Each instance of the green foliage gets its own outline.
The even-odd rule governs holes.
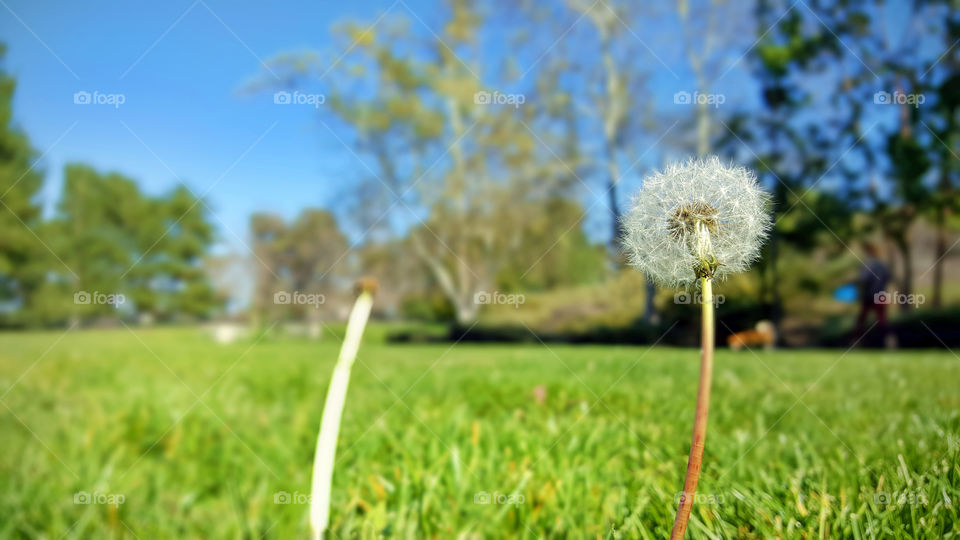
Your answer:
[[[263,323],[266,319],[293,318],[302,319],[315,317],[332,302],[336,278],[344,274],[343,269],[338,267],[348,250],[346,238],[341,231],[333,214],[326,210],[309,208],[304,210],[288,225],[282,218],[268,214],[254,214],[251,218],[252,247],[257,263],[256,271],[257,279],[254,307],[256,313]],[[325,305],[309,305],[293,303],[286,305],[276,305],[273,296],[279,292],[323,295]]]
[[[43,175],[31,162],[37,157],[26,136],[13,126],[11,103],[16,82],[0,70],[0,274],[0,326],[31,326],[108,317],[146,315],[160,319],[205,317],[213,313],[224,301],[214,293],[206,274],[205,259],[215,235],[204,205],[183,185],[162,196],[145,195],[134,181],[118,173],[101,173],[84,164],[70,164],[65,167],[63,188],[54,217],[44,220],[37,198]],[[75,293],[124,295],[125,301],[120,305],[75,302]]]
[[[906,137],[898,133],[890,135],[887,139],[886,151],[890,158],[893,175],[897,179],[896,193],[901,204],[923,204],[928,198],[930,193],[927,187],[923,185],[923,176],[930,167],[931,163],[927,148],[915,137]]]
[[[361,348],[343,419],[333,482],[332,534],[341,538],[522,538],[665,538],[669,533],[686,464],[699,358],[695,349],[542,345],[386,345],[369,339]],[[9,490],[0,500],[0,537],[113,537],[296,538],[306,536],[312,460],[324,395],[339,345],[336,339],[320,342],[266,340],[218,346],[197,329],[120,330],[71,332],[50,349],[59,333],[0,334],[0,379],[18,382],[3,399],[13,414],[0,415],[0,480]],[[947,352],[847,352],[809,351],[759,352],[718,350],[705,459],[688,538],[950,538],[960,533],[960,426],[959,363]],[[74,504],[75,493],[123,494],[123,505]],[[484,504],[484,493],[523,496],[519,504]],[[290,494],[290,504],[275,503],[283,492]]]
[[[368,255],[403,245],[402,257],[418,261],[410,274],[412,284],[396,283],[393,305],[406,301],[408,311],[439,316],[430,287],[442,292],[459,322],[470,323],[478,316],[474,293],[497,288],[508,290],[539,289],[596,281],[606,270],[606,255],[588,241],[580,225],[584,211],[576,202],[577,174],[568,164],[581,163],[576,153],[574,103],[556,99],[560,76],[538,80],[536,90],[551,98],[517,107],[482,102],[483,93],[496,95],[517,81],[508,68],[492,63],[482,52],[478,38],[487,28],[482,7],[468,0],[446,1],[440,33],[424,32],[422,26],[399,12],[371,30],[369,24],[346,23],[335,34],[345,39],[345,52],[333,65],[301,69],[310,55],[278,58],[278,70],[295,74],[292,85],[323,84],[329,97],[326,110],[347,128],[347,137],[373,178],[356,183],[357,212],[343,213],[364,231],[378,227],[383,246],[363,246]]]
[[[29,322],[29,317],[24,313],[38,308],[35,293],[43,287],[47,260],[50,256],[36,237],[41,226],[41,209],[36,199],[42,183],[42,172],[34,167],[37,156],[28,139],[13,123],[12,101],[16,86],[15,80],[0,69],[0,204],[0,285],[0,321],[0,325],[19,325]],[[5,47],[0,44],[0,62],[5,54]]]
[[[208,281],[203,263],[207,252],[214,239],[213,227],[202,202],[194,197],[186,187],[180,185],[165,196],[153,197],[143,194],[133,180],[116,173],[100,173],[85,164],[69,164],[65,170],[63,191],[56,216],[50,224],[51,237],[50,246],[73,272],[60,278],[60,282],[66,285],[71,295],[78,291],[123,294],[130,304],[119,306],[119,310],[148,315],[160,320],[168,320],[177,316],[200,318],[210,315],[220,303]],[[70,307],[70,316],[84,318],[116,315],[117,308],[110,305],[92,303]]]
[[[147,210],[147,203],[133,180],[116,173],[101,174],[87,165],[71,164],[65,167],[63,191],[56,218],[50,227],[51,247],[72,271],[58,280],[65,285],[64,300],[72,299],[73,292],[134,295],[121,280],[138,259],[140,252],[138,233],[141,222],[147,223],[154,239],[159,238],[163,231],[150,226],[154,216]],[[88,318],[111,315],[117,310],[113,305],[92,303],[72,306],[67,311],[75,317]],[[138,300],[144,301],[138,293]]]
[[[524,229],[514,232],[515,236],[522,238],[523,249],[512,253],[513,257],[506,260],[497,278],[497,286],[503,291],[531,291],[552,289],[594,283],[606,277],[608,254],[602,246],[590,242],[580,224],[585,216],[580,204],[560,197],[530,205],[527,210],[528,220]]]
[[[205,267],[205,258],[214,238],[213,227],[202,203],[181,185],[168,194],[155,197],[144,195],[135,181],[117,173],[100,173],[85,164],[68,164],[65,169],[63,190],[56,214],[49,220],[35,223],[36,236],[31,235],[34,246],[24,253],[16,268],[25,275],[35,276],[33,286],[23,292],[23,299],[5,323],[24,325],[57,324],[73,321],[146,315],[158,320],[168,320],[176,317],[202,318],[210,315],[223,303],[210,286]],[[76,301],[75,295],[123,295],[124,301],[118,304]]]
[[[11,103],[16,81],[0,71],[0,231],[0,326],[27,326],[122,315],[146,314],[163,319],[175,316],[202,317],[210,314],[220,303],[209,284],[202,264],[213,239],[213,228],[202,204],[182,185],[166,196],[152,197],[143,194],[135,182],[117,173],[102,174],[83,164],[70,164],[65,167],[63,191],[54,218],[45,221],[36,197],[42,184],[42,174],[34,165],[35,153],[25,135],[13,126]],[[127,299],[118,309],[115,305],[75,302],[75,293],[122,295]]]
[[[420,321],[438,321],[449,322],[455,320],[455,313],[449,301],[440,294],[435,292],[419,295],[414,295],[406,297],[401,300],[400,311],[403,318],[407,320]]]
[[[780,215],[776,225],[778,234],[790,247],[805,251],[809,251],[835,244],[836,237],[849,238],[853,235],[852,218],[848,202],[842,198],[826,192],[811,190],[787,194],[785,202],[788,210]]]

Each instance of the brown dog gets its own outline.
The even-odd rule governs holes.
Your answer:
[[[750,348],[761,346],[766,350],[773,350],[776,339],[774,325],[769,321],[763,320],[758,322],[754,330],[749,330],[733,334],[727,337],[727,345],[733,350],[739,350],[745,347]]]

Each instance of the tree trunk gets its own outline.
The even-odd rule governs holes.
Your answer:
[[[456,318],[458,323],[471,322],[476,318],[479,309],[474,300],[472,290],[464,291],[469,285],[461,283],[456,283],[449,269],[445,267],[442,261],[431,254],[415,231],[410,237],[416,254],[428,268],[440,287],[442,292],[454,309]]]
[[[904,231],[894,237],[895,246],[896,245],[902,261],[903,274],[902,278],[900,294],[904,295],[908,295],[912,294],[913,277],[911,255],[906,232]],[[906,312],[910,310],[911,305],[907,302],[900,303],[900,312]]]
[[[710,150],[710,112],[708,108],[709,104],[704,99],[695,104],[696,109],[697,151],[698,156],[705,156]],[[704,85],[700,84],[701,94],[705,90]]]
[[[468,298],[461,298],[460,301],[455,304],[455,315],[458,325],[465,327],[470,325],[476,321],[478,315],[479,307],[472,295]]]
[[[648,278],[645,278],[646,282],[646,296],[644,319],[647,322],[651,324],[656,324],[660,322],[660,317],[656,310],[655,302],[654,302],[657,289],[655,283]]]
[[[946,211],[943,205],[938,210],[936,221],[936,241],[934,257],[935,257],[933,280],[932,305],[933,308],[940,308],[942,304],[943,272],[943,265],[946,254],[946,247],[945,215]]]
[[[771,283],[770,287],[771,299],[771,304],[770,317],[776,331],[775,335],[779,338],[782,334],[780,326],[782,321],[782,301],[780,291],[780,279],[778,263],[778,254],[779,248],[778,233],[776,227],[773,227],[770,234],[770,255]],[[774,212],[773,217],[775,223],[777,215]]]
[[[775,329],[775,334],[779,342],[781,334],[782,310],[781,286],[779,262],[779,232],[776,226],[783,203],[786,199],[786,188],[783,182],[778,179],[777,183],[773,191],[773,198],[771,208],[771,217],[773,225],[769,235],[769,250],[770,258],[768,262],[770,274],[770,281],[769,286],[770,300],[769,317]],[[771,128],[771,138],[774,142],[774,162],[779,163],[779,153],[776,149],[776,137],[775,128]]]
[[[615,261],[619,259],[619,252],[621,244],[621,215],[619,209],[617,198],[617,175],[618,168],[615,162],[615,157],[612,147],[608,151],[608,169],[610,177],[608,183],[608,202],[612,215],[612,226],[610,246],[611,252]]]

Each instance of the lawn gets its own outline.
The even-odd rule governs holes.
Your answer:
[[[376,331],[361,349],[349,390],[334,476],[332,525],[335,537],[522,538],[663,538],[668,535],[687,462],[699,354],[693,349],[601,346],[432,344],[395,346],[376,338]],[[333,336],[319,342],[271,337],[220,346],[200,329],[121,329],[0,335],[0,483],[0,537],[93,538],[305,538],[313,450],[327,383],[339,344]],[[960,538],[960,359],[948,351],[826,351],[718,351],[704,467],[688,538]]]

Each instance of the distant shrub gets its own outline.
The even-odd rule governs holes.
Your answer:
[[[892,328],[897,336],[899,346],[906,348],[940,348],[944,346],[951,347],[960,347],[960,306],[936,310],[916,310],[900,316],[893,321]]]
[[[898,348],[927,348],[960,347],[960,306],[935,310],[931,309],[917,309],[904,314],[890,314],[892,319],[889,326],[889,332],[896,337]],[[853,342],[855,329],[853,320],[842,321],[838,318],[830,318],[823,324],[817,345],[828,347],[849,347]],[[884,346],[884,337],[879,326],[873,326],[857,345],[864,347],[880,348]],[[868,328],[873,322],[867,322]]]
[[[391,334],[388,339],[393,342],[462,341],[470,342],[535,343],[540,341],[577,344],[602,343],[648,344],[656,341],[664,329],[659,326],[646,323],[640,319],[626,326],[611,326],[599,325],[575,331],[543,331],[532,329],[519,324],[503,324],[491,325],[481,324],[470,326],[451,325],[446,335],[440,336],[435,333],[421,332],[414,330],[407,330]]]

